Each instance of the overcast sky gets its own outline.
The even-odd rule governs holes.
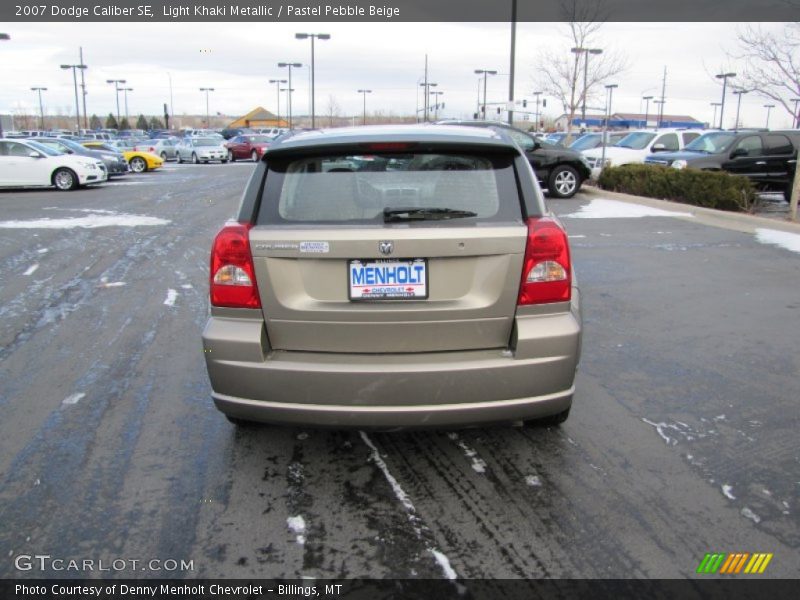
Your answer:
[[[511,25],[504,23],[162,23],[0,23],[0,31],[11,35],[11,41],[0,42],[0,113],[19,112],[38,113],[38,102],[31,86],[48,86],[43,95],[46,113],[75,112],[72,72],[59,69],[61,63],[78,63],[78,47],[83,46],[86,75],[88,112],[103,116],[116,111],[114,88],[106,79],[127,79],[129,114],[161,114],[163,102],[169,102],[171,76],[174,115],[205,113],[205,96],[198,88],[211,86],[210,111],[238,117],[259,105],[276,112],[276,88],[267,80],[287,77],[287,70],[277,68],[278,61],[310,63],[310,42],[293,39],[296,32],[330,32],[332,40],[316,43],[316,113],[326,114],[330,96],[334,97],[342,115],[361,115],[360,87],[374,90],[367,98],[367,109],[411,116],[416,109],[426,53],[429,61],[429,80],[437,83],[446,107],[439,117],[470,117],[476,108],[479,82],[474,69],[499,70],[499,76],[488,78],[488,102],[507,100]],[[702,121],[712,121],[712,102],[719,102],[722,88],[708,75],[721,69],[737,71],[737,64],[726,59],[725,50],[732,49],[737,23],[607,23],[594,43],[602,49],[616,49],[627,56],[630,67],[612,82],[619,85],[614,94],[613,109],[620,112],[643,112],[641,95],[660,95],[662,71],[667,66],[666,114],[688,114]],[[531,97],[535,58],[545,48],[570,48],[564,23],[519,23],[517,33],[516,98]],[[750,93],[742,101],[743,125],[764,127],[768,100]],[[293,113],[309,112],[309,69],[293,69]],[[770,119],[770,127],[791,127],[791,116],[776,107]],[[733,126],[736,96],[727,96],[724,126]],[[561,107],[551,98],[546,111],[551,117],[561,114]],[[285,94],[281,98],[281,115],[286,114]],[[767,29],[779,29],[781,24],[763,24]]]

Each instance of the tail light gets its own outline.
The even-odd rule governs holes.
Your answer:
[[[148,151],[152,153],[156,152],[155,151],[155,147],[150,147]]]
[[[210,288],[210,298],[212,306],[238,308],[260,308],[261,304],[256,282],[254,265],[249,242],[249,231],[253,224],[227,223],[215,237],[211,253]]]
[[[556,220],[548,217],[528,218],[528,235],[523,266],[523,272],[518,301],[518,305],[542,304],[567,301],[571,300],[571,264],[567,234]]]

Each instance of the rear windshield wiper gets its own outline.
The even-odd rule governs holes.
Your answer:
[[[401,207],[396,208],[386,207],[383,212],[385,222],[412,220],[440,220],[456,218],[474,217],[478,216],[476,212],[464,210],[447,208]]]

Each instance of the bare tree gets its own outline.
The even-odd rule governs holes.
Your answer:
[[[572,132],[574,118],[579,108],[591,100],[602,97],[598,86],[627,69],[627,60],[614,49],[603,48],[601,54],[589,53],[588,49],[596,49],[599,43],[598,32],[606,21],[607,13],[604,0],[563,0],[560,10],[568,44],[562,47],[542,51],[535,62],[533,84],[546,94],[555,97],[561,104],[568,119],[568,133]],[[583,50],[579,52],[572,51],[573,48]]]
[[[747,26],[737,34],[737,50],[728,53],[729,58],[737,60],[744,65],[743,72],[739,73],[736,79],[736,88],[753,91],[780,104],[787,113],[797,119],[791,99],[800,97],[800,22],[785,23],[780,31],[768,31],[759,26]]]
[[[328,126],[333,127],[334,118],[340,118],[341,108],[335,96],[331,94],[328,98],[326,112],[329,121]]]

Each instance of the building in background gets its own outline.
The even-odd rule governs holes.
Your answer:
[[[285,119],[280,119],[274,114],[259,106],[243,116],[231,122],[227,127],[230,128],[248,128],[271,127],[288,127],[288,123]]]

